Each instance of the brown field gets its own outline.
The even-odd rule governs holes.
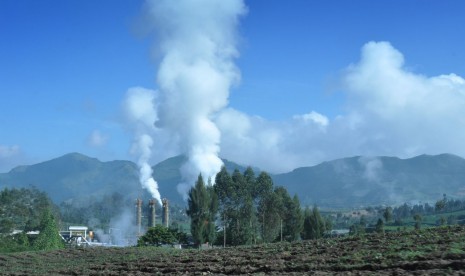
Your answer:
[[[454,226],[407,232],[396,232],[383,235],[367,235],[359,237],[349,237],[290,243],[279,243],[221,249],[188,250],[153,248],[85,248],[40,252],[28,252],[0,255],[0,275],[155,275],[160,274],[171,275],[237,275],[241,274],[292,275],[310,274],[317,275],[465,275],[465,227]]]

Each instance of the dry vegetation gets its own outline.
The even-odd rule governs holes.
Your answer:
[[[0,255],[0,275],[121,275],[192,274],[200,275],[213,274],[217,275],[226,274],[232,275],[243,274],[264,274],[287,275],[307,273],[313,273],[317,275],[371,275],[398,275],[409,274],[418,275],[431,274],[442,275],[446,274],[465,275],[465,227],[454,226],[405,232],[396,232],[383,235],[370,235],[287,243],[280,243],[222,249],[196,250],[184,250],[153,248],[86,248],[41,252],[28,252]]]

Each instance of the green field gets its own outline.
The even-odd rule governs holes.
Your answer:
[[[12,253],[0,255],[0,275],[120,275],[193,274],[201,275],[211,274],[218,275],[259,274],[289,275],[307,273],[316,273],[320,275],[332,275],[336,274],[349,275],[388,275],[461,274],[465,269],[465,228],[460,226],[421,229],[421,231],[405,231],[383,234],[375,234],[289,243],[277,243],[240,247],[194,250],[165,249],[152,247],[144,248],[131,247],[125,248],[84,248],[39,252]]]
[[[441,218],[442,217],[446,219],[451,216],[457,217],[463,215],[465,215],[465,210],[461,210],[459,211],[439,213],[436,214],[423,216],[421,222],[421,228],[427,228],[436,227],[438,226],[438,222]],[[402,226],[394,225],[391,223],[386,225],[384,228],[387,231],[398,231],[399,229],[404,230],[413,230],[414,228],[415,222],[412,216],[411,218],[405,219]]]

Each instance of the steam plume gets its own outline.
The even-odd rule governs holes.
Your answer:
[[[134,126],[134,141],[132,149],[132,153],[138,156],[138,165],[140,170],[139,179],[142,187],[148,190],[154,199],[156,199],[161,206],[161,197],[159,192],[157,183],[152,176],[152,169],[149,163],[152,152],[153,140],[151,136],[155,131],[154,123],[157,119],[155,105],[154,106],[155,95],[155,91],[139,87],[135,87],[128,90],[126,98],[124,102],[124,107],[127,118],[131,121],[131,125]]]
[[[181,169],[184,183],[178,186],[178,191],[184,196],[200,172],[206,178],[213,179],[223,164],[218,155],[220,151],[220,131],[212,119],[217,113],[227,106],[230,87],[241,78],[233,60],[239,55],[236,46],[236,28],[239,18],[246,10],[242,0],[176,0],[153,0],[146,2],[146,7],[148,22],[157,35],[157,42],[156,53],[161,59],[157,76],[157,81],[160,94],[159,119],[157,126],[170,132],[172,136],[180,142],[180,150],[187,154],[188,160]]]

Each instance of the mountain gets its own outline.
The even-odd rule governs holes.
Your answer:
[[[355,207],[384,204],[394,204],[412,201],[435,201],[441,198],[444,193],[453,197],[465,197],[465,159],[449,154],[442,154],[434,156],[423,155],[408,159],[401,159],[394,157],[351,157],[325,162],[315,166],[299,168],[284,174],[271,175],[275,184],[286,187],[291,195],[296,194],[300,197],[302,205],[317,205],[327,207]],[[0,174],[0,189],[7,187],[27,187],[32,185],[45,192],[57,203],[70,199],[83,198],[90,196],[99,197],[117,192],[131,199],[138,197],[149,198],[148,193],[140,187],[138,176],[138,167],[131,161],[115,161],[105,162],[77,153],[72,153],[52,160],[33,165],[17,167],[9,172]],[[183,200],[175,187],[182,181],[179,169],[186,160],[186,156],[177,156],[165,160],[155,165],[153,174],[158,183],[161,195],[171,201],[183,204]],[[243,172],[246,168],[228,160],[222,159],[230,173],[236,168]],[[257,175],[260,170],[253,168]]]
[[[97,159],[77,153],[71,153],[54,159],[34,165],[18,167],[7,173],[0,173],[0,189],[7,187],[25,187],[34,186],[40,190],[46,192],[54,202],[59,203],[68,199],[85,198],[89,196],[99,197],[117,192],[129,198],[149,197],[148,193],[139,184],[137,164],[129,161],[118,161],[102,162]],[[178,170],[187,158],[183,156],[176,156],[159,163],[153,167],[153,174],[159,185],[159,189],[162,196],[173,202],[183,203],[183,199],[176,189],[177,184],[181,182],[181,176]],[[243,172],[246,168],[224,159],[222,160],[230,173],[236,168]]]
[[[159,163],[153,167],[153,173],[154,179],[156,179],[159,185],[159,189],[162,196],[176,202],[183,202],[181,195],[177,191],[177,184],[182,182],[182,178],[180,173],[180,169],[183,164],[187,161],[187,156],[179,155],[165,160]],[[236,169],[242,172],[247,168],[225,159],[222,160],[228,172],[232,173]],[[254,168],[257,173],[258,169]]]
[[[55,203],[59,203],[65,200],[82,197],[91,196],[99,197],[106,194],[110,194],[116,191],[124,195],[129,195],[136,196],[140,189],[138,182],[137,168],[135,164],[129,161],[119,161],[101,162],[97,159],[93,158],[77,153],[70,153],[58,158],[37,164],[28,166],[21,166],[13,169],[7,173],[0,174],[0,188],[7,187],[23,187],[34,186],[40,190],[45,191]]]
[[[401,159],[394,157],[357,157],[345,158],[319,164],[315,166],[299,168],[291,172],[272,176],[275,184],[287,187],[290,194],[298,194],[303,204],[316,204],[320,206],[335,207],[357,207],[369,205],[390,204],[396,204],[413,201],[435,201],[441,198],[443,194],[455,197],[465,197],[465,159],[449,154],[443,154],[435,156],[423,155],[408,159]]]

